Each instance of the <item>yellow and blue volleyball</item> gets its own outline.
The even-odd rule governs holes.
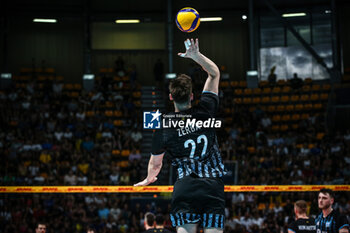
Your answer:
[[[194,9],[190,7],[185,7],[178,12],[176,18],[176,24],[177,26],[181,31],[189,33],[195,31],[198,27],[200,24],[200,17],[198,12]]]

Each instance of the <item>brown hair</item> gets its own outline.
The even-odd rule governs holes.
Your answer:
[[[41,221],[36,224],[36,230],[39,226],[40,225],[44,225],[46,228],[46,223]]]
[[[303,200],[297,200],[299,201],[295,202],[295,207],[299,210],[297,211],[301,214],[306,214],[307,212],[307,202]]]
[[[333,198],[335,197],[334,193],[332,189],[322,188],[319,192],[319,193],[328,194],[329,194],[330,197]]]
[[[169,85],[169,90],[175,103],[181,104],[185,104],[189,102],[192,91],[192,81],[190,77],[184,74],[180,74],[180,75],[171,81]]]

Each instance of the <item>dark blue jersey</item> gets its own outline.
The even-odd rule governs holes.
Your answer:
[[[316,227],[317,231],[317,233],[339,233],[339,230],[345,227],[349,228],[349,223],[345,215],[340,215],[340,214],[337,210],[333,210],[328,216],[324,218],[322,212],[319,214],[315,220]]]
[[[288,226],[288,230],[292,231],[296,233],[316,233],[316,230],[315,221],[313,218],[309,218],[307,219],[299,219],[293,222]]]
[[[178,178],[180,179],[191,174],[193,174],[199,177],[220,177],[226,174],[218,145],[216,133],[214,128],[195,127],[183,127],[163,128],[154,132],[152,144],[152,155],[158,155],[163,153],[166,151],[171,157],[173,166],[177,167]],[[191,119],[195,119],[204,121],[209,119],[213,120],[218,109],[219,99],[216,94],[206,92],[202,94],[199,104],[184,111],[169,113],[165,115],[175,115],[191,116]],[[185,121],[189,118],[181,120]]]

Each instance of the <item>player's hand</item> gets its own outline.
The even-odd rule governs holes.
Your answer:
[[[192,39],[188,39],[184,41],[185,46],[186,50],[186,52],[184,53],[178,53],[179,56],[182,57],[195,59],[199,54],[199,44],[198,39],[197,37],[195,41]]]
[[[151,180],[150,180],[147,178],[140,182],[136,184],[133,185],[135,186],[146,186],[150,184],[155,182],[157,179],[157,177],[155,177]]]

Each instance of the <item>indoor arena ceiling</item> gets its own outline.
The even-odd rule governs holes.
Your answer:
[[[98,17],[119,16],[125,17],[136,16],[150,16],[163,18],[166,16],[167,0],[85,0],[49,0],[2,0],[0,4],[0,12],[10,15],[21,15],[25,16],[37,14],[44,14],[55,16],[81,17],[89,5],[90,15]],[[185,6],[190,6],[195,8],[202,12],[209,14],[211,13],[222,12],[222,13],[235,11],[240,12],[248,11],[248,0],[191,0],[173,0],[173,11],[175,12]],[[331,0],[269,0],[277,9],[310,8],[316,6],[330,6]],[[265,9],[264,0],[253,0],[256,9]],[[337,4],[349,4],[349,0],[335,0]]]

